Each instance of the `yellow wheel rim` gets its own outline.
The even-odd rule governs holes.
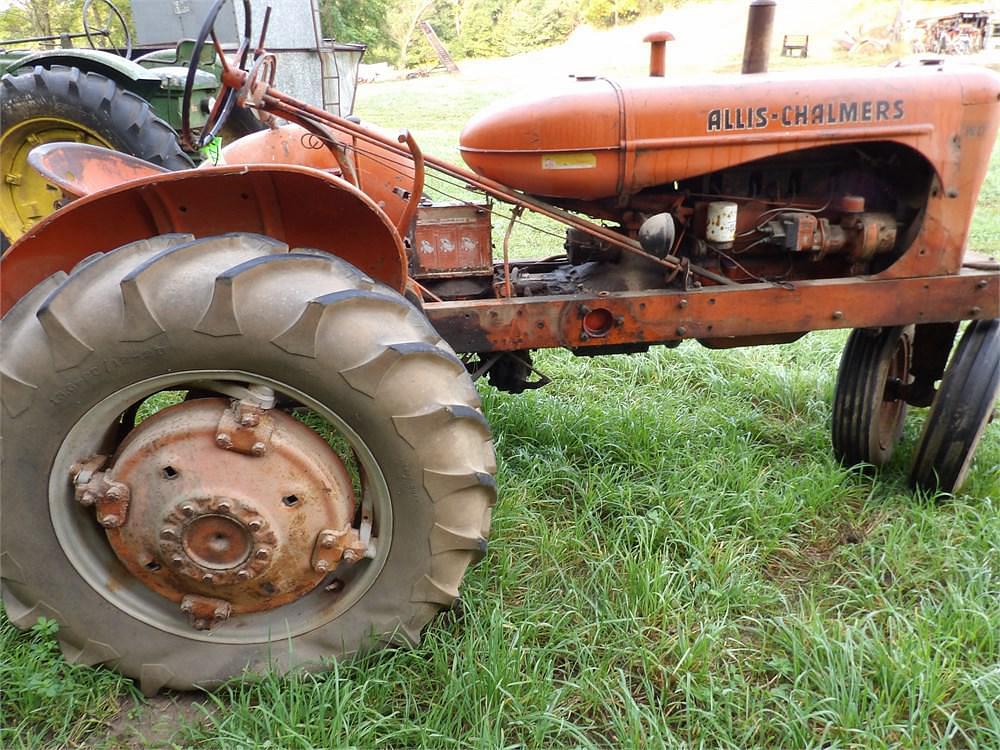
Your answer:
[[[93,131],[69,120],[47,117],[30,118],[4,131],[0,137],[0,172],[4,180],[0,188],[0,229],[13,243],[35,223],[56,210],[63,196],[57,188],[49,184],[27,164],[28,153],[36,146],[56,141],[70,141],[113,148],[106,140]]]

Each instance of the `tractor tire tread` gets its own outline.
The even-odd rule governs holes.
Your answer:
[[[183,649],[180,636],[162,632],[131,618],[83,583],[67,560],[59,560],[59,571],[40,579],[29,564],[21,582],[3,578],[4,600],[18,613],[18,627],[30,627],[39,613],[54,612],[66,655],[83,663],[105,663],[137,679],[147,696],[163,689],[209,688],[246,669],[320,668],[331,652],[341,658],[382,645],[415,645],[434,614],[455,602],[465,571],[482,556],[496,494],[496,458],[477,392],[457,357],[415,307],[345,262],[313,250],[292,249],[257,235],[234,234],[195,240],[177,235],[123,246],[32,292],[1,322],[5,364],[16,377],[50,394],[74,377],[116,361],[119,352],[151,351],[148,347],[171,347],[170,368],[192,367],[199,347],[208,353],[223,345],[290,366],[282,340],[309,341],[310,354],[301,382],[343,381],[334,387],[383,420],[377,440],[399,443],[419,468],[413,480],[424,496],[416,510],[427,536],[393,538],[388,560],[422,562],[405,568],[406,575],[380,575],[375,602],[370,591],[336,621],[294,636],[292,646],[273,649],[237,644]],[[197,329],[212,310],[224,310],[238,323],[242,336],[234,342]],[[357,390],[343,373],[380,359],[391,359],[376,387]],[[147,345],[129,335],[138,304],[156,327]],[[25,426],[57,411],[50,399],[34,398],[38,406],[19,423]],[[55,364],[77,358],[80,343],[95,351],[61,372]],[[423,439],[404,440],[396,432],[420,422]],[[13,502],[4,519],[16,519],[22,507]],[[6,484],[15,480],[6,472],[4,498],[18,496]],[[8,551],[20,558],[23,545],[7,543]],[[48,542],[50,556],[60,555],[54,536]],[[75,579],[72,600],[62,578]],[[13,441],[3,442],[4,454],[13,450]],[[118,655],[102,647],[113,643]],[[40,349],[54,355],[37,357]]]

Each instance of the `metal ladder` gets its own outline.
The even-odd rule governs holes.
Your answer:
[[[319,59],[321,97],[322,101],[322,108],[326,111],[336,115],[340,115],[340,96],[339,73],[332,45],[326,45],[322,35],[319,10],[317,0],[310,0],[313,22],[313,28],[317,54]],[[332,73],[328,70],[332,64]]]
[[[435,51],[442,66],[452,73],[460,73],[459,69],[442,43],[433,28],[428,21],[423,20],[419,22],[419,26],[430,44]]]

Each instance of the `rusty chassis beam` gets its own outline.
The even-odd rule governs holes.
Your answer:
[[[423,309],[438,332],[458,352],[467,353],[567,347],[575,349],[643,343],[655,344],[691,338],[710,339],[802,332],[825,329],[857,328],[995,318],[1000,316],[1000,274],[965,269],[957,275],[900,279],[852,278],[796,282],[792,290],[768,284],[747,284],[736,287],[709,287],[698,290],[608,293],[596,296],[554,296],[429,303]],[[606,320],[608,325],[594,329],[592,320]]]

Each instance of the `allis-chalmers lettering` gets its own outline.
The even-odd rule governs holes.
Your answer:
[[[741,131],[766,128],[773,122],[782,127],[849,124],[900,120],[905,116],[904,100],[865,100],[863,101],[791,104],[773,110],[766,106],[732,107],[713,109],[708,113],[707,132]]]

